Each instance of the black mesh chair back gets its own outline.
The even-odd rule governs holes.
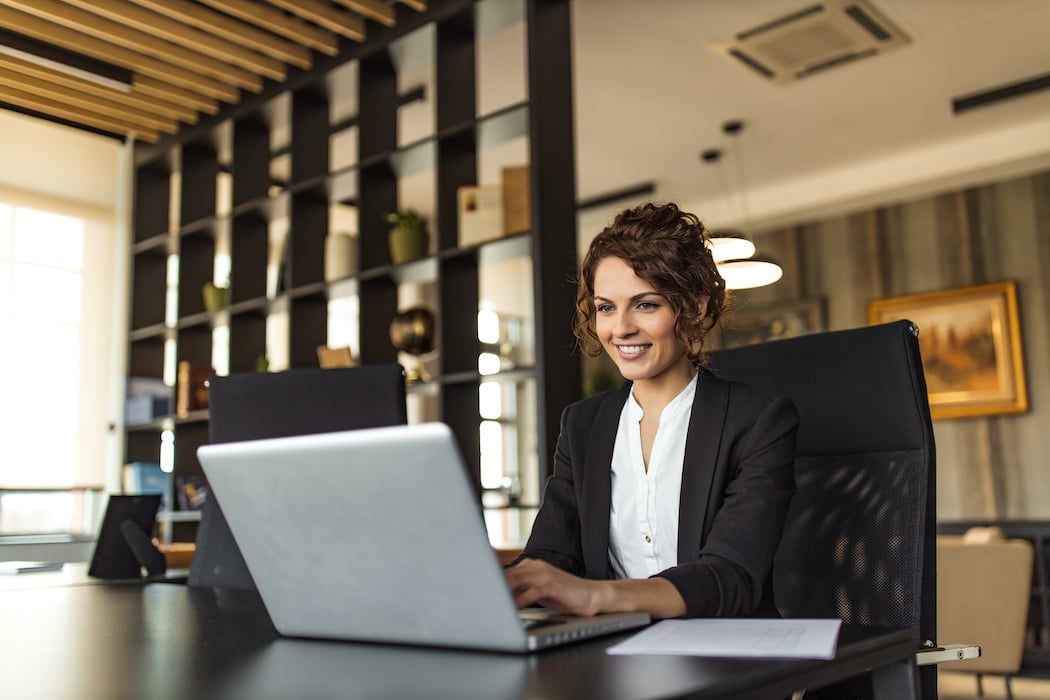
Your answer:
[[[405,378],[403,368],[394,363],[350,368],[298,369],[272,373],[246,372],[211,378],[209,388],[209,441],[216,443],[301,435],[404,424],[407,420]],[[194,586],[250,590],[256,588],[218,503],[210,497],[204,506],[188,583]]]
[[[742,347],[712,353],[710,368],[724,378],[742,381],[791,398],[800,412],[796,467],[797,488],[774,567],[774,587],[777,604],[784,616],[795,618],[840,618],[846,623],[915,629],[917,643],[936,639],[935,452],[927,394],[915,326],[907,320],[892,323]],[[924,696],[936,697],[936,671],[931,667],[921,670]]]

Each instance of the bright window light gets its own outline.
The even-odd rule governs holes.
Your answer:
[[[488,489],[500,488],[503,484],[504,469],[503,456],[503,442],[502,425],[494,421],[483,421],[480,425],[481,479],[482,487]]]
[[[79,272],[83,264],[84,224],[82,220],[66,216],[20,207],[15,211],[15,228],[16,234],[13,255],[14,261],[61,268]]]
[[[10,288],[11,284],[10,279],[10,264],[5,260],[0,259],[0,319],[6,319],[10,317]]]
[[[499,315],[493,310],[482,309],[478,314],[478,338],[482,343],[497,344],[500,340]]]
[[[497,382],[482,382],[479,388],[479,411],[482,418],[489,419],[498,419],[502,417],[502,398],[501,385]]]
[[[498,354],[490,353],[481,353],[478,357],[478,370],[481,375],[492,375],[498,373],[501,368],[501,360]]]
[[[84,220],[7,204],[0,206],[0,361],[0,422],[4,436],[0,443],[0,486],[31,488],[67,487],[76,481],[80,424],[80,380],[84,242]],[[67,519],[69,509],[62,505],[51,512],[49,504],[66,503],[62,500],[31,499],[19,502],[25,505],[12,529],[45,532]]]
[[[161,433],[160,462],[161,470],[166,473],[172,473],[174,470],[174,459],[175,439],[173,431],[166,430]]]
[[[17,319],[46,319],[52,322],[68,324],[79,324],[81,316],[81,290],[82,278],[79,272],[16,263],[12,266],[11,297],[18,302],[12,309],[12,316]]]
[[[0,204],[0,259],[6,259],[11,257],[11,229],[12,211],[10,206],[5,204]]]

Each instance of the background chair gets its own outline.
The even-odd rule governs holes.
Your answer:
[[[712,353],[710,368],[721,377],[743,381],[793,399],[800,413],[796,465],[797,488],[773,570],[777,605],[787,618],[841,618],[844,622],[874,626],[909,627],[915,630],[917,645],[936,638],[936,565],[935,450],[926,388],[915,326],[906,320],[893,323],[741,347]],[[937,698],[935,666],[918,670],[924,698]]]
[[[939,535],[937,539],[938,597],[938,631],[940,639],[978,640],[982,650],[981,658],[953,663],[950,670],[976,674],[978,696],[983,695],[982,674],[1004,675],[1006,698],[1012,698],[1011,677],[1021,669],[1025,643],[1034,557],[1032,543],[1022,538],[1007,538],[1000,528],[974,528],[964,535]]]
[[[310,434],[402,424],[407,422],[404,370],[397,364],[388,364],[348,368],[318,369],[298,369],[275,373],[251,372],[211,378],[209,386],[209,421],[210,441],[215,443]],[[216,500],[210,497],[204,506],[188,581],[189,585],[250,590],[256,587]]]

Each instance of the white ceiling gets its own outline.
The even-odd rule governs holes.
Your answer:
[[[575,0],[573,8],[578,196],[585,199],[647,181],[656,182],[654,198],[677,201],[715,225],[748,223],[754,228],[795,221],[1050,167],[1050,89],[954,115],[951,99],[1050,73],[1050,0],[872,0],[872,4],[912,38],[909,45],[786,85],[774,85],[711,49],[712,41],[814,3],[800,0]],[[720,128],[729,119],[742,119],[747,125],[735,143]],[[703,164],[699,152],[716,146],[724,149],[722,166]],[[584,215],[596,219],[599,227],[623,202]],[[743,162],[746,198],[741,198],[735,167]],[[732,189],[718,188],[721,174]]]

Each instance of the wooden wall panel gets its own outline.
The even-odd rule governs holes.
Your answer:
[[[785,279],[773,287],[737,293],[738,307],[746,307],[820,296],[826,300],[829,330],[866,325],[869,300],[1009,279],[1018,281],[1022,334],[1031,411],[1018,415],[942,420],[934,423],[938,454],[938,517],[943,520],[990,518],[1050,518],[1050,232],[1050,171],[1028,176],[757,234],[758,249],[779,259],[785,268]]]

